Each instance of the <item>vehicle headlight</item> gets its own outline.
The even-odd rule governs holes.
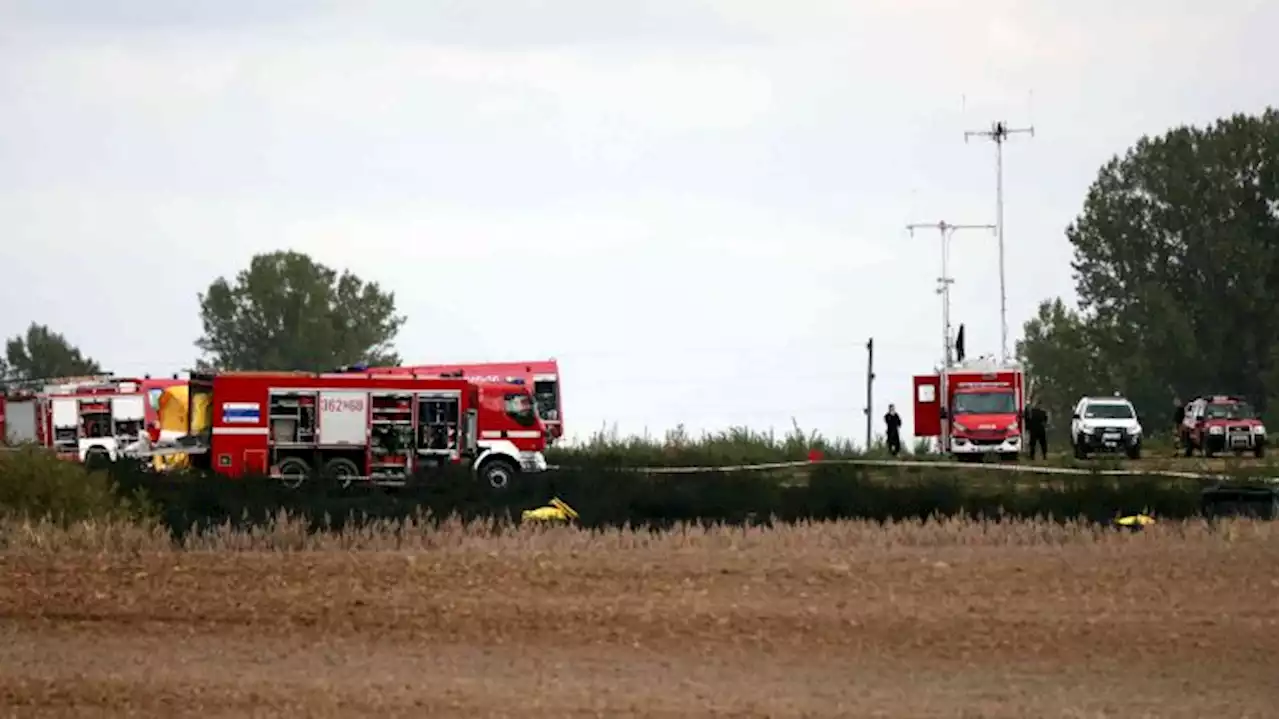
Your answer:
[[[1006,427],[1006,431],[1010,433],[1019,433],[1019,425],[1017,422],[1013,422]]]
[[[1129,429],[1130,433],[1136,435],[1140,435],[1143,433],[1143,429],[1140,425],[1136,425]]]
[[[1223,426],[1213,426],[1209,428],[1209,433],[1212,435],[1218,435],[1223,434]]]
[[[1094,433],[1094,428],[1086,425],[1081,427],[1081,432],[1086,435]]]
[[[957,421],[958,422],[953,422],[952,427],[953,431],[964,432],[968,431],[966,426],[961,423]]]
[[[1256,434],[1265,435],[1266,431],[1265,427],[1261,425],[1257,425],[1252,428],[1253,433]]]

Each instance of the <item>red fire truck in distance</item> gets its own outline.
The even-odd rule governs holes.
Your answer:
[[[250,372],[224,372],[213,374],[193,374],[189,382],[189,432],[176,449],[190,456],[192,466],[209,469],[229,477],[270,473],[295,487],[316,473],[347,483],[363,479],[381,483],[401,483],[420,469],[473,459],[477,453],[479,388],[461,379],[376,376],[366,373]],[[148,454],[167,454],[172,450],[157,448]]]
[[[461,371],[430,375],[415,372],[414,368],[390,367],[367,371],[371,375],[381,376],[422,377],[426,376],[468,380],[478,388],[480,405],[478,436],[479,453],[475,460],[478,473],[492,486],[502,487],[520,472],[540,472],[548,469],[544,453],[550,438],[548,428],[535,410],[535,403],[523,381],[516,377],[512,383],[495,383],[471,381]]]
[[[8,387],[0,398],[0,437],[8,444],[33,443],[53,450],[59,457],[94,464],[115,460],[123,448],[137,441],[146,428],[147,400],[141,380],[103,375],[30,381]]]
[[[1016,459],[1023,446],[1022,416],[1025,405],[1024,376],[1022,369],[1016,366],[1001,366],[988,360],[975,361],[930,375],[914,376],[913,381],[914,407],[914,434],[918,437],[939,437],[942,451],[953,455],[956,459],[980,457],[987,454],[998,454],[1003,458]]]
[[[519,362],[468,363],[419,365],[391,368],[378,368],[371,371],[392,370],[401,370],[426,376],[462,372],[467,379],[478,384],[510,384],[520,380],[531,390],[539,417],[546,424],[552,440],[563,437],[563,415],[560,373],[556,359]]]

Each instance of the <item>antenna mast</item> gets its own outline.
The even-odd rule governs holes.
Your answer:
[[[1011,134],[1028,134],[1034,138],[1034,125],[1023,128],[1012,128],[1002,121],[995,121],[989,130],[965,131],[964,135],[966,144],[971,137],[979,137],[993,141],[996,147],[996,220],[999,255],[999,269],[1001,336],[1000,360],[1002,365],[1007,362],[1008,354],[1007,299],[1005,273],[1003,198],[1003,144]]]
[[[952,366],[952,355],[950,313],[950,287],[955,281],[949,274],[949,242],[955,231],[980,229],[991,230],[996,229],[996,225],[986,224],[951,224],[945,221],[934,223],[911,223],[906,226],[913,237],[916,229],[937,229],[940,235],[941,245],[941,276],[937,278],[938,287],[936,291],[942,298],[943,326],[943,362],[942,367],[944,371]]]

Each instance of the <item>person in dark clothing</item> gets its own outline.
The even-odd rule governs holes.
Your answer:
[[[897,413],[894,404],[889,404],[888,411],[884,416],[886,428],[886,442],[891,455],[897,456],[901,449],[900,429],[902,422],[900,417]]]
[[[1040,449],[1041,458],[1047,458],[1047,414],[1040,405],[1038,401],[1035,401],[1024,409],[1024,423],[1029,442],[1030,458],[1035,459],[1037,445]]]
[[[1173,420],[1173,443],[1175,454],[1181,448],[1182,438],[1181,428],[1185,418],[1185,407],[1179,398],[1175,397],[1173,401],[1174,405]]]

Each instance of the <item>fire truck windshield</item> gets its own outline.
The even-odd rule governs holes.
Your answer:
[[[1017,412],[1016,405],[1012,391],[1006,390],[997,390],[993,391],[969,392],[956,393],[953,400],[953,411],[954,415],[977,414],[1013,414]]]
[[[1246,402],[1230,402],[1228,403],[1210,403],[1206,405],[1205,414],[1208,419],[1255,419],[1256,415],[1252,407]]]
[[[504,397],[504,409],[508,416],[522,426],[532,426],[537,419],[534,412],[534,403],[528,394],[520,393],[506,393]]]

